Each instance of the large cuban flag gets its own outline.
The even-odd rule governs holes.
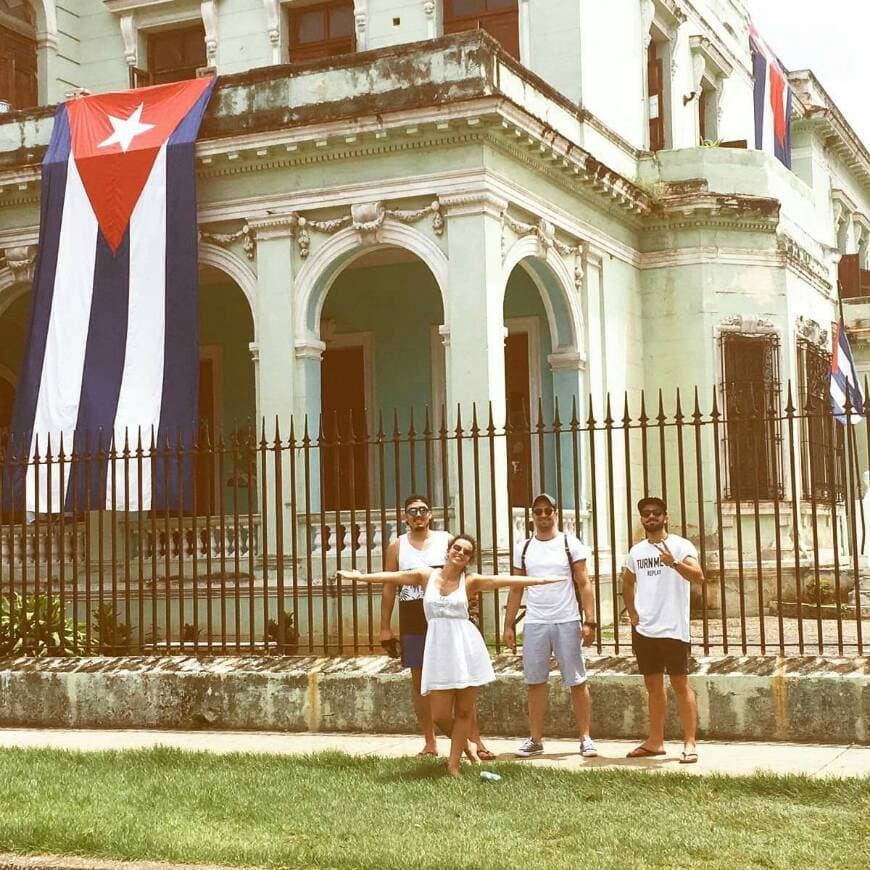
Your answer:
[[[786,167],[791,168],[791,123],[792,93],[786,73],[778,59],[759,34],[755,26],[750,25],[750,47],[753,61],[754,89],[755,148],[772,152]]]
[[[126,442],[135,456],[140,434],[146,455],[151,444],[177,446],[195,430],[198,382],[197,241],[194,142],[215,78],[201,79],[76,99],[58,106],[52,137],[43,164],[40,236],[29,337],[13,411],[12,432],[20,453],[45,460],[50,448],[54,463],[30,464],[14,485],[20,505],[24,482],[26,510],[44,513],[110,507],[147,510],[155,500],[162,504],[181,464],[167,461],[165,474],[149,458],[126,463],[133,481],[124,487],[121,460],[110,470],[108,455],[113,442],[120,453]],[[62,444],[66,459],[65,467],[56,461]]]

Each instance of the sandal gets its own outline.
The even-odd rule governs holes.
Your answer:
[[[697,751],[683,751],[680,756],[679,763],[682,764],[693,764],[697,763],[699,759]]]
[[[641,745],[627,753],[626,758],[644,758],[662,756],[666,755],[665,750],[657,751],[651,750],[643,745]]]
[[[486,748],[477,748],[477,754],[478,758],[482,761],[494,761],[497,757],[496,753]]]
[[[433,757],[437,757],[438,753],[437,749],[424,749],[417,753],[417,758]]]

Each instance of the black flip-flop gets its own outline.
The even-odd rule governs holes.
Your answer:
[[[696,751],[690,752],[682,751],[679,761],[680,764],[693,764],[698,762],[699,759],[698,754]]]
[[[653,751],[642,745],[637,747],[626,755],[627,758],[643,758],[663,756],[666,755],[666,751]]]

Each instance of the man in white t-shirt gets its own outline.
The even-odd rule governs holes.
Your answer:
[[[557,505],[553,496],[543,493],[534,498],[532,509],[535,535],[515,549],[514,568],[517,574],[533,577],[563,577],[565,582],[529,588],[523,634],[523,668],[527,686],[530,735],[514,753],[521,758],[543,753],[542,733],[547,704],[550,658],[553,654],[558,662],[564,685],[570,689],[581,742],[581,756],[594,758],[598,753],[589,733],[591,705],[582,647],[592,644],[596,628],[594,594],[586,569],[587,549],[577,538],[559,531]],[[509,649],[516,650],[515,624],[524,589],[516,589],[509,592],[505,616],[504,643]],[[582,603],[582,620],[578,600]]]
[[[648,695],[649,731],[647,740],[627,754],[629,758],[642,758],[665,755],[664,732],[667,703],[664,674],[668,673],[671,686],[675,693],[684,740],[680,763],[697,763],[696,734],[697,711],[695,696],[687,677],[690,651],[690,583],[703,583],[704,577],[695,546],[684,538],[667,532],[667,510],[663,499],[648,496],[640,500],[637,507],[647,538],[631,547],[622,575],[623,597],[632,625],[632,644]]]

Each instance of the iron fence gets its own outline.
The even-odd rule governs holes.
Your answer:
[[[335,576],[339,568],[381,569],[387,544],[403,531],[402,503],[409,493],[423,494],[433,503],[435,527],[469,532],[477,538],[476,570],[506,572],[531,527],[530,504],[535,492],[550,491],[560,504],[559,526],[579,536],[590,547],[589,570],[595,589],[598,653],[628,652],[631,632],[621,602],[620,569],[629,546],[643,536],[634,505],[642,495],[661,495],[669,505],[670,529],[696,543],[707,580],[692,591],[692,630],[696,653],[862,654],[870,607],[861,585],[866,558],[864,504],[860,486],[870,450],[870,416],[842,426],[817,401],[798,408],[787,385],[781,408],[754,401],[724,407],[715,390],[703,410],[699,394],[648,397],[573,401],[570,408],[510,409],[502,423],[498,409],[410,410],[390,417],[344,414],[237,430],[232,437],[175,437],[122,433],[116,437],[49,441],[4,439],[0,466],[0,653],[107,654],[361,654],[379,651],[379,590]],[[500,651],[505,594],[489,591],[478,598],[480,627],[494,651]]]

